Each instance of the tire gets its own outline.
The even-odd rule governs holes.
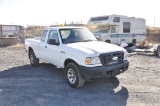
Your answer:
[[[159,45],[156,51],[154,51],[155,56],[160,56],[160,47]]]
[[[73,88],[79,88],[83,86],[84,86],[85,82],[85,81],[84,77],[83,79],[79,71],[79,68],[77,64],[72,62],[72,63],[67,64],[65,70],[65,76],[68,84]]]
[[[36,57],[34,52],[32,51],[30,51],[29,56],[31,66],[35,67],[39,65],[39,59]]]
[[[109,40],[104,41],[107,43],[111,43],[111,41]]]
[[[136,39],[133,39],[132,44],[132,46],[136,46]]]
[[[131,43],[129,43],[128,46],[129,47],[133,46],[133,44]]]

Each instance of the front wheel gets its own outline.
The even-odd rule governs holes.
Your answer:
[[[82,87],[85,83],[84,77],[83,79],[81,75],[82,74],[80,74],[78,65],[75,63],[71,63],[67,64],[67,65],[65,69],[65,76],[68,83],[72,88],[78,88]]]

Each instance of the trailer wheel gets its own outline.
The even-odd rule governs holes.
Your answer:
[[[154,51],[155,56],[160,56],[160,46],[158,46],[156,51]]]

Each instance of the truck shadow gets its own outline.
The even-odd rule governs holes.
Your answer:
[[[39,67],[32,67],[29,65],[19,66],[4,70],[0,72],[0,104],[3,106],[13,105],[14,106],[33,106],[31,105],[38,106],[74,106],[72,105],[85,106],[124,106],[127,104],[128,94],[128,90],[123,86],[119,84],[119,81],[117,77],[101,79],[89,82],[86,82],[85,86],[79,89],[74,89],[68,86],[68,85],[65,80],[64,75],[64,71],[61,69],[56,69],[54,65],[41,63]]]

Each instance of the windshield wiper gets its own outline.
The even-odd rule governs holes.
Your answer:
[[[84,42],[80,40],[70,40],[64,43],[73,43],[80,42]]]

